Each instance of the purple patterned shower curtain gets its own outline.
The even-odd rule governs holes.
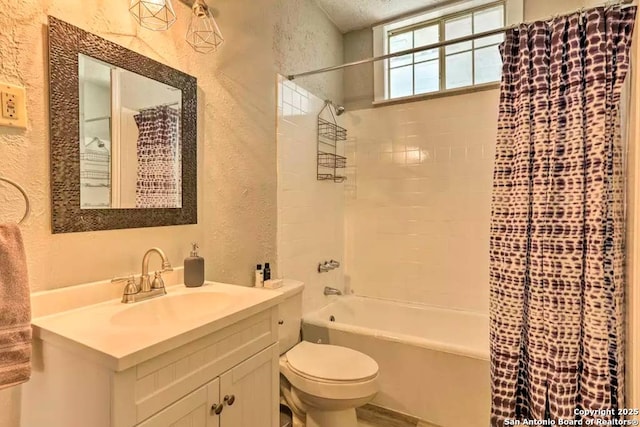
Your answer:
[[[522,25],[508,32],[502,48],[503,66],[496,159],[494,175],[490,248],[490,285],[492,405],[491,426],[504,426],[506,420],[525,420],[619,418],[605,413],[576,411],[614,410],[624,407],[625,346],[624,313],[624,189],[623,148],[619,121],[621,89],[629,68],[630,43],[636,12],[635,8],[599,8],[549,21]]]
[[[167,106],[160,106],[144,110],[134,116],[139,132],[137,147],[138,164],[136,194],[136,208],[177,208],[182,206],[181,191],[181,147],[179,133],[179,112]]]

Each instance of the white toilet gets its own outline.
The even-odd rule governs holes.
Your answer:
[[[288,281],[289,285],[284,289],[285,299],[279,307],[280,323],[279,331],[280,353],[281,395],[284,402],[294,413],[294,427],[357,427],[355,408],[362,406],[372,400],[378,390],[378,365],[372,358],[362,353],[344,347],[300,341],[300,329],[302,305],[302,292],[304,285],[300,282]]]

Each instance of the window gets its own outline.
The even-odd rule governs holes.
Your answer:
[[[438,92],[496,82],[501,78],[501,59],[498,47],[504,38],[503,33],[416,53],[389,59],[386,78],[386,99],[390,99]],[[386,31],[387,45],[387,52],[392,53],[485,32],[505,26],[505,3],[502,1],[399,28]]]

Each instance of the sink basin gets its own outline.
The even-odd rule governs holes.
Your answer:
[[[210,335],[253,316],[260,316],[261,322],[273,317],[273,310],[287,295],[282,292],[214,282],[207,282],[200,288],[188,288],[181,284],[167,287],[167,295],[131,304],[122,304],[119,298],[77,307],[31,319],[35,338],[63,348],[72,348],[75,353],[84,354],[111,371],[122,372],[167,352]],[[259,323],[261,331],[265,323]],[[55,302],[59,298],[56,291]]]
[[[147,301],[133,304],[129,307],[111,316],[111,323],[120,326],[134,327],[138,326],[159,325],[166,323],[184,322],[197,319],[209,315],[213,312],[222,310],[230,306],[236,297],[220,292],[199,292],[201,293],[170,295],[171,294]]]

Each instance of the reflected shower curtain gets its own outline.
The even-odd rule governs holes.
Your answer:
[[[576,410],[610,410],[624,407],[624,316],[624,177],[619,115],[621,89],[629,67],[629,55],[636,8],[598,8],[586,12],[521,26],[508,32],[502,48],[503,65],[497,146],[493,189],[490,255],[490,285],[492,405],[491,426],[504,426],[506,420],[524,420],[617,418],[617,415],[577,415]]]
[[[136,208],[176,208],[181,207],[181,147],[179,133],[179,112],[167,106],[160,106],[144,110],[134,116],[139,132],[137,147],[138,166],[136,192]]]

